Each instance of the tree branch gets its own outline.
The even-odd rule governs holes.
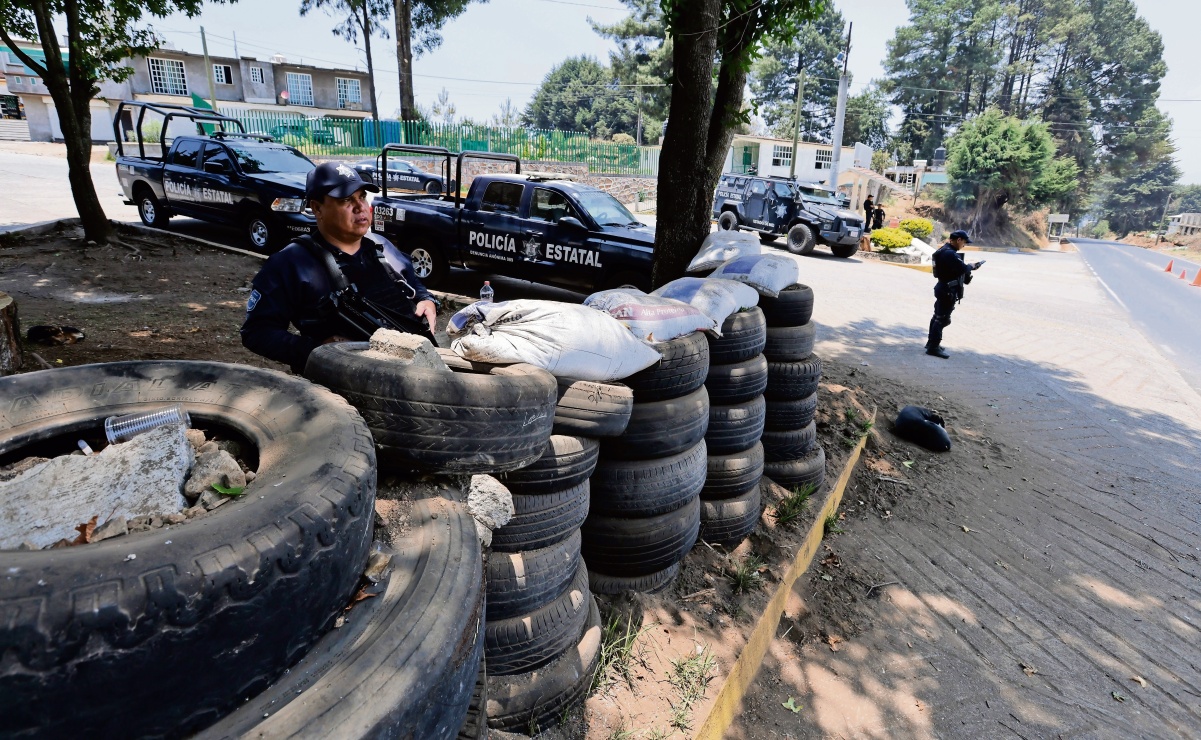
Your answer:
[[[42,77],[46,77],[46,68],[39,64],[31,57],[18,47],[16,43],[8,34],[3,25],[0,25],[0,37],[8,47],[22,62],[26,66]]]

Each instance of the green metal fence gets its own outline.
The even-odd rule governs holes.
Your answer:
[[[525,160],[585,164],[592,173],[657,176],[659,148],[592,141],[585,133],[554,130],[505,128],[468,124],[446,124],[417,121],[373,120],[347,117],[307,117],[301,112],[282,114],[226,108],[222,113],[240,120],[248,132],[267,134],[313,157],[375,157],[385,143],[402,143],[444,147],[453,151],[486,151],[513,154]]]

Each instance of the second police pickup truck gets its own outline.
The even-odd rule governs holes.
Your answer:
[[[650,290],[654,230],[638,221],[617,199],[604,191],[551,174],[521,173],[520,159],[511,155],[482,152],[458,153],[455,179],[449,179],[452,154],[447,148],[387,145],[381,154],[385,171],[389,152],[408,152],[443,158],[444,179],[450,182],[449,195],[390,193],[388,187],[374,200],[373,228],[411,256],[417,274],[429,288],[443,283],[451,266],[459,266],[589,293],[600,289],[629,286]],[[513,163],[515,174],[484,174],[475,177],[465,198],[459,192],[464,160],[474,159]]]
[[[735,230],[741,228],[757,231],[764,243],[772,243],[780,236],[786,236],[786,246],[793,254],[809,254],[818,243],[829,245],[835,257],[849,258],[857,252],[864,225],[860,214],[845,210],[834,192],[817,186],[801,183],[785,178],[728,173],[721,176],[713,203],[713,216],[722,230]]]
[[[241,122],[206,110],[176,105],[133,102],[121,102],[114,121],[118,150],[116,168],[126,204],[137,205],[141,220],[150,227],[165,228],[170,217],[180,215],[241,228],[250,248],[261,253],[278,250],[294,237],[312,231],[315,222],[304,200],[307,173],[316,165],[293,147],[275,143],[269,136],[243,133]],[[165,141],[172,120],[187,120],[194,124],[199,135],[175,136],[166,150],[153,143],[148,147],[141,132],[147,110],[162,116],[160,135]],[[136,153],[127,153],[121,123],[137,132]],[[132,111],[138,111],[135,126]]]

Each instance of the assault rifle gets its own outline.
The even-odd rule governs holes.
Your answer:
[[[425,321],[415,315],[409,315],[383,306],[363,296],[354,284],[350,284],[331,293],[330,298],[338,314],[342,319],[369,338],[379,328],[390,329],[425,337],[437,348],[437,342]]]

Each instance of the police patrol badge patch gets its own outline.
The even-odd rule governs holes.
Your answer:
[[[344,164],[339,164],[336,169],[339,175],[345,177],[350,178],[355,176],[355,172],[349,167]]]
[[[255,307],[261,298],[261,294],[256,290],[252,290],[248,298],[247,305],[247,313],[251,312]]]

